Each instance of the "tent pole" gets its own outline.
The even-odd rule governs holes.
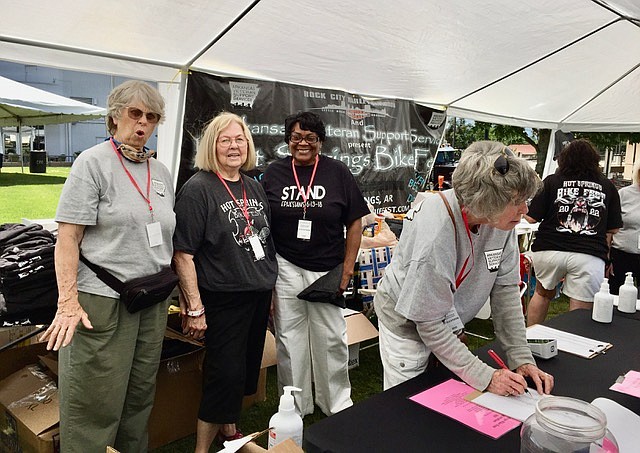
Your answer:
[[[17,133],[16,140],[16,151],[20,153],[21,168],[21,172],[24,173],[24,156],[22,148],[22,135],[21,131],[22,126],[21,119],[18,119]]]

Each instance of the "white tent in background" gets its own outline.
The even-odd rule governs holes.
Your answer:
[[[3,26],[0,35],[0,58],[10,61],[126,76],[157,81],[168,102],[167,120],[159,129],[158,151],[161,158],[176,175],[188,69],[220,75],[270,80],[346,91],[374,97],[403,98],[447,110],[448,115],[506,124],[578,131],[640,131],[640,3],[635,0],[487,0],[480,2],[469,0],[370,0],[365,2],[337,0],[233,0],[203,1],[163,0],[133,2],[125,0],[89,1],[61,0],[36,4],[25,27],[23,4],[16,2],[2,2]]]
[[[0,76],[0,126],[40,125],[55,124],[99,118],[107,114],[105,109],[41,90]]]
[[[16,146],[20,147],[22,143],[22,126],[56,124],[99,118],[106,114],[106,109],[84,103],[23,84],[0,76],[0,127],[7,126],[15,126],[17,130]],[[20,149],[21,162],[23,162],[22,153]]]

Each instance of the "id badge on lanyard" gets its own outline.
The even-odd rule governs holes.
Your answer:
[[[160,222],[153,222],[146,225],[146,229],[150,248],[151,247],[155,247],[163,244],[163,240],[161,226]]]
[[[312,221],[308,220],[300,219],[298,222],[297,234],[297,238],[302,240],[309,241],[311,237]]]
[[[292,171],[299,193],[303,200],[303,219],[298,220],[298,224],[296,237],[300,240],[307,241],[311,240],[312,221],[306,219],[307,204],[310,195],[318,164],[319,159],[317,155],[316,156],[313,171],[305,193],[302,188],[299,180],[293,159],[291,161]]]
[[[253,234],[252,233],[250,237],[249,235],[249,241],[253,251],[256,261],[262,260],[266,257],[265,256],[264,250],[260,241],[259,237]]]

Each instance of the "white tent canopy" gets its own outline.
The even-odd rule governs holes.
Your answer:
[[[44,125],[86,120],[101,117],[107,113],[105,109],[74,100],[32,87],[0,76],[0,126]]]
[[[579,131],[640,131],[640,3],[635,0],[488,0],[481,2],[469,0],[371,0],[364,2],[336,0],[226,0],[208,1],[162,0],[135,2],[113,0],[108,2],[60,0],[38,3],[25,25],[23,7],[17,2],[3,2],[3,25],[0,35],[0,58],[10,61],[113,74],[157,81],[168,102],[168,118],[177,122],[166,122],[159,135],[158,149],[178,149],[187,70],[193,69],[214,74],[270,80],[348,91],[369,96],[411,99],[422,104],[447,109],[449,115],[507,124]],[[175,171],[177,158],[174,152],[168,164]]]

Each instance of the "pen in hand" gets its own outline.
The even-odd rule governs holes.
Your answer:
[[[498,355],[493,349],[489,349],[488,352],[489,356],[495,361],[497,365],[501,367],[502,369],[509,370],[509,369],[505,363]],[[526,386],[524,392],[528,394],[529,396],[533,398],[533,397],[530,393],[527,387]]]

